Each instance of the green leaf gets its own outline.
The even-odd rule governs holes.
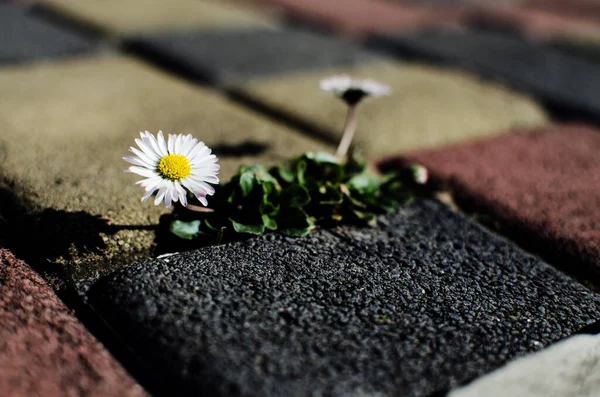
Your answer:
[[[294,173],[282,167],[277,166],[271,169],[270,173],[274,175],[278,178],[282,180],[287,183],[293,183],[295,179]]]
[[[232,223],[234,230],[239,233],[246,233],[250,234],[259,235],[263,234],[265,230],[265,225],[263,224],[255,225],[257,224],[251,225],[250,225],[239,223],[231,219],[230,220]]]
[[[269,215],[263,214],[262,217],[264,227],[270,230],[276,230],[277,228],[277,222],[273,219],[268,216]]]
[[[302,207],[309,203],[311,199],[308,190],[302,186],[294,184],[283,190],[281,197],[281,201],[284,206],[295,208]]]
[[[353,177],[348,181],[347,185],[351,190],[355,190],[362,193],[368,192],[372,193],[377,191],[379,188],[379,182],[376,176],[364,174],[360,174]]]
[[[317,163],[324,163],[341,165],[340,161],[338,158],[331,154],[327,152],[318,152],[316,153],[310,152],[305,155],[307,158],[312,160]]]
[[[326,184],[320,187],[319,191],[320,195],[318,197],[315,201],[320,204],[327,205],[337,205],[342,204],[344,196],[338,185],[334,185],[330,183],[326,183]]]
[[[314,221],[307,213],[300,208],[288,208],[284,214],[280,214],[278,221],[278,231],[286,235],[299,237],[308,234],[314,227]]]
[[[246,197],[249,195],[253,188],[255,184],[255,177],[252,173],[248,172],[244,172],[240,177],[239,183],[242,193],[243,196]]]
[[[187,221],[189,222],[178,220],[173,220],[170,225],[170,231],[177,236],[183,239],[191,240],[196,237],[200,234],[200,230],[201,221],[199,220]]]
[[[306,160],[302,159],[300,159],[300,160],[296,162],[295,166],[297,181],[298,179],[299,184],[304,185],[306,181],[305,178],[305,173],[307,168],[307,164]]]

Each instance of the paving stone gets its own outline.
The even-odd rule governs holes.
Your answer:
[[[600,24],[600,3],[595,0],[525,0],[524,2],[527,7],[541,9],[558,15],[562,15],[579,18]]]
[[[456,198],[477,210],[489,215],[518,240],[553,258],[564,258],[570,272],[590,268],[600,271],[600,164],[597,159],[600,148],[600,131],[589,127],[572,125],[565,125],[528,131],[518,134],[494,138],[439,150],[417,153],[408,156],[408,161],[417,161],[428,167],[432,175],[455,194]]]
[[[527,38],[538,40],[561,40],[577,42],[587,42],[591,44],[600,44],[600,25],[591,21],[565,14],[554,13],[542,7],[531,7],[527,6],[515,7],[504,7],[490,6],[477,8],[468,13],[465,19],[468,23],[516,33]]]
[[[433,147],[474,138],[495,135],[520,126],[537,126],[547,123],[545,112],[531,99],[513,92],[500,85],[485,83],[470,74],[419,64],[381,62],[342,68],[331,68],[309,73],[299,73],[249,81],[237,88],[246,96],[269,107],[315,126],[333,138],[340,137],[345,117],[346,109],[343,102],[329,94],[319,92],[319,80],[337,74],[348,74],[354,77],[373,78],[392,87],[392,95],[365,103],[359,111],[358,126],[355,143],[366,154],[375,156],[408,151],[426,147]]]
[[[379,59],[377,55],[366,51],[351,42],[330,36],[299,29],[287,29],[278,31],[262,29],[244,29],[225,31],[198,31],[167,35],[163,34],[143,36],[132,40],[132,47],[152,52],[168,59],[192,74],[217,84],[228,85],[245,80],[249,78],[288,73],[301,70],[311,70],[357,64]]]
[[[22,62],[75,54],[91,51],[95,46],[93,42],[61,29],[34,16],[29,15],[27,7],[0,3],[0,64],[15,62]]]
[[[361,35],[375,32],[406,31],[429,29],[454,29],[459,28],[463,10],[460,8],[449,8],[444,9],[421,7],[404,4],[395,4],[389,1],[375,0],[344,0],[343,6],[333,1],[309,0],[261,0],[265,3],[281,7],[285,12],[298,19],[322,25],[348,34]]]
[[[129,166],[122,159],[142,129],[156,133],[159,128],[168,133],[190,133],[214,149],[220,160],[222,180],[227,180],[241,164],[273,164],[305,151],[328,149],[319,143],[247,110],[216,93],[162,73],[140,62],[124,57],[108,57],[99,59],[0,69],[0,84],[3,94],[0,98],[0,198],[3,203],[0,213],[4,218],[3,233],[22,249],[12,248],[36,268],[49,261],[40,271],[61,268],[75,278],[92,275],[97,271],[110,269],[122,263],[131,263],[132,258],[147,257],[154,243],[154,228],[160,215],[170,210],[140,202],[142,189],[134,184],[136,176],[122,172]]]
[[[0,368],[0,395],[5,397],[38,396],[50,397],[57,396],[129,396],[147,396],[143,390],[110,355],[100,343],[74,318],[48,285],[31,268],[7,251],[0,249]]]
[[[82,1],[72,0],[44,0],[46,7],[74,19],[90,24],[106,34],[117,36],[124,36],[146,32],[171,31],[181,31],[197,29],[222,29],[254,27],[271,28],[276,28],[278,24],[276,20],[263,13],[258,13],[249,8],[238,5],[234,6],[225,2],[205,0],[172,0],[167,2],[159,0],[91,0]]]
[[[564,54],[558,51],[539,44],[534,44],[515,38],[487,32],[467,32],[463,33],[429,34],[380,38],[378,43],[389,50],[409,51],[423,56],[430,57],[476,71],[484,76],[501,80],[517,88],[525,90],[556,106],[573,111],[583,112],[596,118],[600,117],[600,74],[597,65]]]
[[[425,396],[465,382],[498,367],[510,359],[531,352],[567,336],[600,317],[600,297],[538,259],[451,210],[439,202],[419,199],[392,216],[381,218],[379,227],[367,228],[348,227],[315,231],[305,238],[293,239],[275,234],[236,243],[205,248],[132,264],[102,279],[87,291],[88,303],[123,336],[126,342],[163,377],[178,387],[179,395],[232,395]]]
[[[482,378],[463,388],[450,393],[449,397],[476,397],[480,396],[499,397],[525,396],[530,397],[593,397],[599,395],[600,385],[600,336],[580,335],[558,343],[541,352],[514,361],[489,375]]]

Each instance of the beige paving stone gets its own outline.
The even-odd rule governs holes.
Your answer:
[[[108,34],[121,36],[163,31],[176,31],[196,29],[235,29],[252,27],[275,28],[278,24],[275,19],[270,18],[263,13],[256,12],[250,8],[222,1],[200,0],[89,0],[82,1],[76,0],[44,0],[43,3],[53,9],[67,16],[93,25]]]
[[[358,125],[355,142],[364,153],[373,156],[378,156],[437,146],[504,133],[514,128],[541,125],[547,122],[547,116],[541,107],[532,99],[514,92],[500,85],[484,82],[467,73],[423,65],[382,61],[350,68],[273,77],[251,81],[237,88],[244,94],[266,105],[309,123],[335,136],[339,136],[344,123],[346,108],[342,101],[326,93],[319,92],[319,80],[337,74],[347,74],[359,78],[373,78],[392,87],[392,95],[364,103],[359,110]]]
[[[127,57],[108,57],[101,59],[87,59],[24,67],[0,68],[0,199],[3,189],[18,198],[12,208],[7,198],[0,209],[0,226],[3,217],[14,235],[30,241],[23,244],[42,250],[40,258],[60,263],[76,278],[87,276],[148,255],[155,238],[152,226],[158,223],[159,216],[170,210],[139,201],[144,190],[134,184],[138,176],[122,172],[129,165],[122,160],[141,130],[162,130],[166,133],[191,133],[211,147],[222,144],[234,145],[249,141],[270,145],[262,155],[235,157],[220,156],[221,180],[227,180],[241,164],[265,163],[272,164],[303,151],[324,149],[321,144],[247,110],[215,92],[191,85]],[[25,222],[18,217],[19,205],[29,219]],[[64,251],[75,256],[72,261]]]

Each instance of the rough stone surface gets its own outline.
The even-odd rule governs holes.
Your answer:
[[[348,34],[361,35],[377,32],[388,32],[451,29],[459,28],[463,10],[459,8],[441,8],[420,7],[404,3],[400,4],[395,4],[389,1],[375,0],[345,0],[342,7],[337,1],[308,0],[261,0],[265,3],[278,6],[293,17],[314,24],[319,24]]]
[[[552,346],[541,352],[516,360],[488,375],[463,388],[452,392],[448,397],[511,397],[516,396],[539,397],[595,397],[600,395],[600,336],[583,335],[573,337]]]
[[[276,20],[270,18],[263,13],[259,14],[248,8],[219,1],[203,0],[171,0],[167,2],[159,0],[44,0],[45,7],[66,16],[94,27],[109,35],[124,36],[146,32],[169,31],[177,31],[197,29],[222,29],[252,27],[275,28],[278,24]]]
[[[392,87],[392,95],[363,103],[358,112],[358,126],[355,143],[364,153],[375,156],[407,151],[504,133],[512,128],[543,125],[547,122],[545,111],[530,98],[518,94],[500,85],[481,82],[471,74],[418,64],[379,62],[344,68],[324,68],[317,72],[291,74],[247,82],[237,88],[253,100],[315,126],[332,137],[339,138],[345,121],[346,105],[329,93],[319,92],[319,81],[331,75],[346,74],[360,78],[373,78]]]
[[[94,44],[89,41],[28,14],[28,7],[6,4],[0,4],[0,63],[22,62],[80,53],[90,51],[94,48]]]
[[[140,202],[143,190],[134,183],[140,178],[124,172],[128,165],[122,159],[142,129],[156,133],[159,128],[166,133],[190,133],[210,146],[220,158],[220,177],[226,181],[241,164],[277,163],[304,151],[325,149],[319,143],[247,110],[216,93],[169,76],[139,62],[123,57],[116,57],[0,69],[0,132],[0,233],[12,241],[12,249],[40,271],[55,269],[57,262],[75,278],[111,268],[148,255],[154,243],[154,230],[160,215],[170,210]]]
[[[166,58],[199,77],[216,83],[229,84],[250,78],[295,72],[301,70],[316,70],[331,67],[350,66],[380,58],[362,49],[358,46],[342,39],[298,29],[272,30],[261,29],[255,30],[245,29],[225,31],[198,31],[167,35],[151,35],[132,39],[133,47],[152,52]],[[290,92],[288,96],[293,97],[296,93]]]
[[[98,397],[113,396],[147,396],[142,388],[133,381],[125,371],[79,322],[70,314],[68,309],[38,275],[24,263],[5,250],[0,249],[0,369],[0,394],[4,397],[41,396],[45,397],[72,396]]]
[[[526,90],[554,105],[587,113],[600,118],[600,72],[597,65],[562,53],[556,50],[507,36],[481,32],[466,32],[450,34],[427,34],[407,36],[397,36],[380,39],[379,43],[385,48],[392,50],[410,51],[420,55],[431,57],[473,70],[485,76],[501,80],[517,88]]]
[[[585,324],[600,319],[600,298],[543,262],[435,201],[417,200],[393,216],[380,219],[380,227],[369,229],[347,227],[330,231],[319,230],[304,238],[292,239],[276,235],[144,261],[122,269],[100,281],[87,292],[90,303],[161,376],[180,388],[180,395],[232,395],[424,396],[463,383],[502,365],[510,359],[537,350],[580,329]]]
[[[428,167],[432,175],[453,192],[457,199],[478,210],[488,214],[517,239],[552,257],[566,257],[565,263],[573,270],[581,266],[600,269],[600,163],[597,158],[600,148],[600,130],[582,126],[566,125],[540,129],[439,150],[412,154],[406,160],[419,162]]]

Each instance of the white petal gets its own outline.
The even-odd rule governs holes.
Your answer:
[[[139,157],[135,156],[126,156],[122,159],[129,163],[143,167],[149,168],[150,166],[149,164],[144,161]]]
[[[179,182],[174,182],[175,187],[177,190],[179,198],[180,203],[184,206],[187,206],[187,194],[185,190],[181,185]]]
[[[155,192],[153,191],[149,191],[145,193],[141,200],[143,202],[147,201],[147,199]]]
[[[160,158],[159,154],[154,152],[154,151],[147,141],[144,139],[135,139],[135,141],[138,146],[141,150],[150,160],[158,162]]]
[[[172,154],[174,153],[173,144],[174,146],[175,135],[171,134],[169,134],[168,137],[168,141],[167,143],[168,147],[168,151],[171,155]]]
[[[160,149],[161,153],[161,156],[165,156],[168,155],[168,150],[167,146],[162,130],[159,130],[158,135],[158,142]]]
[[[146,168],[144,168],[136,166],[130,166],[128,170],[133,173],[149,178],[151,178],[157,176],[157,174],[153,171]]]
[[[167,192],[167,188],[166,187],[162,187],[158,192],[155,198],[154,203],[155,206],[158,206],[161,202],[165,196]]]
[[[140,150],[134,147],[130,147],[130,149],[129,150],[145,162],[155,168],[159,161],[159,157],[150,156],[146,154]]]

